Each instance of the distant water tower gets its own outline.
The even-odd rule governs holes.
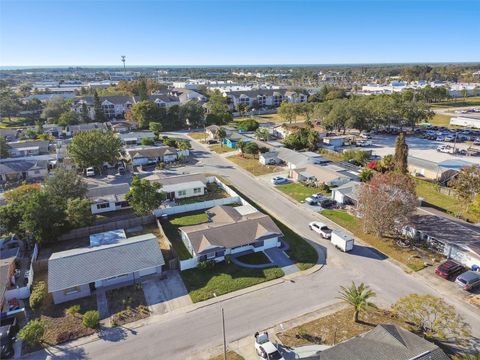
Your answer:
[[[123,62],[124,71],[124,75],[126,75],[126,64],[125,66],[126,57],[127,56],[123,55],[121,57],[122,64]]]

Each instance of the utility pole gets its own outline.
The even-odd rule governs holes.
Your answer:
[[[223,344],[224,356],[224,360],[227,360],[227,351],[226,342],[225,325],[224,310],[222,306],[221,311],[222,317],[222,321],[223,339]]]
[[[126,57],[127,56],[123,55],[121,57],[122,64],[123,62],[124,72],[124,76],[126,76],[126,64],[125,66]]]

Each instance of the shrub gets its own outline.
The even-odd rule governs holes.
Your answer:
[[[28,346],[32,347],[38,344],[43,336],[45,332],[45,324],[42,320],[36,319],[38,320],[31,320],[26,326],[22,328],[18,334],[18,337],[27,343]]]
[[[46,295],[47,295],[46,284],[44,281],[39,281],[33,285],[29,301],[30,307],[34,310],[38,310],[44,302]]]
[[[97,311],[91,310],[93,311],[88,311],[83,315],[83,319],[82,322],[84,326],[90,328],[94,329],[98,327],[100,318],[99,312]]]
[[[203,261],[199,262],[198,267],[199,270],[210,270],[214,268],[216,263],[215,262],[214,260],[205,260],[207,261]]]
[[[80,312],[80,305],[76,304],[78,305],[73,305],[68,308],[65,310],[65,314],[68,315],[74,316]]]

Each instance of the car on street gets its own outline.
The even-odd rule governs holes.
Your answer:
[[[324,239],[330,239],[331,237],[332,230],[329,227],[322,223],[317,221],[315,221],[310,223],[309,222],[309,226],[310,230],[314,231],[321,235]]]
[[[468,291],[473,289],[480,285],[480,272],[470,270],[465,272],[456,277],[455,283],[459,285],[463,289]]]
[[[281,354],[276,347],[269,339],[268,333],[266,332],[259,334],[258,331],[255,335],[255,348],[256,352],[260,359],[273,360],[285,360]]]
[[[453,154],[454,152],[454,148],[448,145],[441,145],[437,147],[437,150],[438,152],[447,153]]]
[[[279,176],[277,176],[271,179],[272,184],[276,185],[285,184],[289,182],[287,178]]]
[[[441,277],[448,280],[454,279],[459,275],[465,271],[464,267],[458,263],[452,260],[448,260],[438,266],[435,270],[435,274],[436,274]]]
[[[95,171],[93,167],[88,167],[86,170],[86,175],[87,177],[91,177],[95,176]]]
[[[0,359],[11,359],[14,355],[14,350],[13,345],[15,340],[14,336],[15,332],[14,326],[10,325],[2,325],[0,328],[0,342],[1,346]]]
[[[124,175],[126,174],[126,170],[125,167],[121,166],[119,166],[118,169],[118,174],[120,175]]]

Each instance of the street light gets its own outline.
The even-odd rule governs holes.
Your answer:
[[[224,310],[222,305],[221,307],[222,326],[223,342],[224,360],[227,360],[227,353],[226,338],[225,323]],[[216,293],[212,293],[215,298],[217,297]]]

